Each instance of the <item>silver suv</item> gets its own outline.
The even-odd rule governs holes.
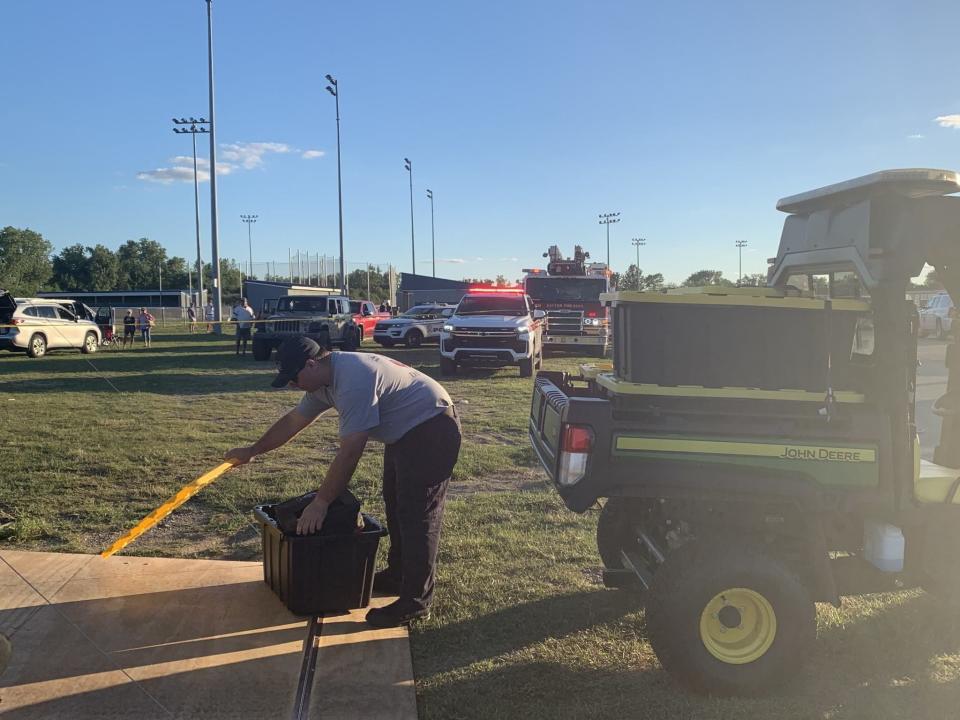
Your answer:
[[[14,352],[24,352],[31,358],[43,357],[51,349],[77,349],[86,354],[96,352],[101,342],[101,332],[95,322],[77,315],[64,304],[53,299],[35,298],[14,298],[4,290],[0,294],[0,348]]]
[[[415,348],[426,342],[438,342],[444,323],[453,315],[456,305],[426,304],[413,307],[395,318],[378,322],[374,329],[373,340],[385,348],[400,344]]]

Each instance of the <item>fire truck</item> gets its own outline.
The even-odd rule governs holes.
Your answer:
[[[605,263],[588,263],[589,255],[578,244],[572,258],[565,258],[555,244],[544,255],[549,261],[546,269],[524,269],[524,288],[536,308],[546,313],[546,326],[543,341],[544,348],[561,348],[576,349],[581,346],[592,354],[603,357],[610,343],[610,335],[607,312],[600,300],[600,295],[609,291],[610,273]]]

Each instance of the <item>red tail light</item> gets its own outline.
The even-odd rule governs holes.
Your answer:
[[[12,318],[11,323],[14,325],[22,325],[27,323],[25,322],[27,322],[25,318]]]
[[[598,312],[594,310],[591,310],[586,313],[586,317],[594,318],[598,316]]]
[[[576,425],[564,425],[561,447],[562,452],[581,453],[591,453],[594,440],[593,432],[589,427]]]

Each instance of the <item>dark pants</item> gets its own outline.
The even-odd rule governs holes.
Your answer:
[[[239,354],[242,340],[243,346],[243,352],[246,353],[247,344],[251,337],[251,332],[249,328],[244,328],[242,329],[237,329],[236,334],[236,350]]]
[[[425,608],[431,605],[435,581],[435,569],[447,486],[458,457],[461,441],[460,424],[455,409],[451,409],[415,427],[395,443],[386,445],[384,456],[383,493],[390,542],[387,573],[401,579],[400,601],[416,608]]]

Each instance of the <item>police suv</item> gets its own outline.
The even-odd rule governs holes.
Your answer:
[[[415,348],[426,342],[437,342],[444,324],[453,313],[455,306],[443,304],[425,304],[415,306],[395,318],[378,321],[374,329],[373,340],[385,348],[400,344]]]
[[[462,298],[453,315],[444,325],[440,336],[441,374],[451,375],[456,373],[458,366],[481,366],[492,367],[518,365],[521,377],[530,377],[542,365],[542,325],[543,311],[533,309],[530,299],[521,289],[493,288],[473,288]]]

